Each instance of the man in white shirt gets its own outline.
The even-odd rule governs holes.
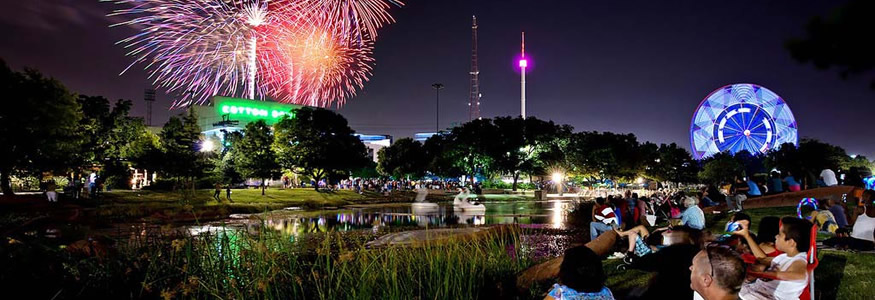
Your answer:
[[[831,169],[828,168],[823,170],[820,174],[820,178],[824,181],[825,186],[836,186],[838,183],[835,174]]]

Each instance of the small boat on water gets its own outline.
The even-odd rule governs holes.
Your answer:
[[[458,211],[471,212],[485,212],[486,208],[484,204],[470,202],[469,199],[470,194],[467,188],[465,188],[453,199],[454,210]]]

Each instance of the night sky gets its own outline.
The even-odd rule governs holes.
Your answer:
[[[785,99],[797,119],[800,136],[815,138],[844,147],[849,152],[875,157],[875,139],[864,129],[870,125],[874,93],[863,78],[840,79],[835,71],[821,71],[793,60],[783,45],[788,38],[804,36],[804,27],[812,17],[829,13],[840,1],[648,1],[512,0],[477,1],[467,0],[408,0],[406,7],[391,9],[397,21],[380,31],[375,47],[376,64],[371,80],[360,93],[339,110],[359,133],[394,135],[395,139],[434,130],[435,94],[430,84],[437,82],[447,85],[441,92],[441,127],[467,120],[472,14],[478,15],[482,102],[482,117],[519,115],[519,74],[514,68],[514,58],[519,51],[520,31],[526,31],[526,50],[534,64],[527,76],[528,115],[572,125],[577,129],[635,133],[639,139],[659,143],[675,142],[689,149],[690,117],[700,101],[714,89],[733,83],[757,83],[770,89]],[[129,28],[107,28],[116,21],[105,17],[116,5],[89,0],[0,0],[0,56],[15,68],[32,67],[58,79],[77,93],[135,100],[134,115],[144,116],[143,91],[149,84],[141,67],[119,76],[130,60],[115,42],[135,32]],[[163,124],[174,111],[167,111],[173,95],[160,94],[155,107],[154,123]]]

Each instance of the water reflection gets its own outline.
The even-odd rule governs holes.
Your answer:
[[[545,201],[486,202],[487,212],[464,212],[455,210],[451,204],[441,204],[435,207],[413,209],[410,204],[366,206],[340,210],[300,211],[283,210],[255,215],[245,218],[237,218],[225,220],[226,225],[245,227],[251,230],[263,226],[294,236],[305,233],[358,230],[377,230],[382,227],[420,227],[473,226],[499,224],[531,224],[552,228],[565,228],[566,214],[573,202],[565,200]],[[191,232],[200,231],[196,229]]]

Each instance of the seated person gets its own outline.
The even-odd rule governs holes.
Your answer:
[[[583,246],[567,249],[559,269],[559,283],[553,285],[552,289],[545,298],[545,300],[562,299],[579,299],[610,300],[614,299],[613,295],[609,289],[605,286],[606,278],[600,257],[587,247]]]
[[[591,240],[595,240],[601,233],[614,229],[618,224],[616,215],[611,207],[606,203],[606,199],[601,197],[596,198],[596,203],[593,207],[592,216],[592,220],[590,223]]]
[[[745,265],[738,253],[726,247],[718,247],[709,246],[700,251],[694,258],[690,267],[691,273],[690,278],[691,282],[691,286],[695,294],[694,299],[716,300],[729,299],[738,299],[738,293],[745,279]]]
[[[771,171],[771,176],[769,180],[769,185],[768,192],[769,194],[773,194],[782,193],[783,191],[783,182],[779,174],[775,171]]]
[[[628,246],[627,252],[619,257],[627,257],[640,258],[656,252],[665,247],[677,244],[682,244],[699,245],[702,238],[702,231],[684,226],[669,227],[657,228],[653,235],[643,224],[626,231],[616,230],[619,237],[628,237]]]
[[[832,213],[835,218],[836,223],[840,229],[848,228],[849,225],[844,203],[837,202],[833,197],[828,197],[826,203],[827,209]]]
[[[870,251],[875,249],[875,203],[872,202],[875,200],[875,191],[871,190],[866,190],[862,195],[863,207],[858,206],[855,210],[855,214],[852,217],[853,228],[850,236],[846,236],[842,235],[837,237],[831,238],[823,242],[826,245],[843,249],[850,249],[860,251]]]
[[[753,238],[746,225],[734,233],[745,238],[752,252],[757,257],[757,264],[751,267],[748,274],[756,277],[761,277],[743,285],[739,294],[740,298],[747,300],[754,299],[798,299],[808,284],[807,259],[807,251],[810,245],[810,233],[812,224],[806,220],[793,217],[783,217],[779,233],[776,237],[776,249],[785,253],[774,257],[768,257]]]
[[[619,237],[628,237],[628,249],[625,256],[643,257],[656,251],[657,248],[649,245],[645,242],[650,233],[646,227],[641,224],[626,231],[622,231],[618,230],[616,231]]]
[[[748,189],[747,194],[748,198],[758,197],[762,195],[762,194],[758,185],[751,177],[747,181]]]
[[[697,206],[698,202],[698,199],[694,197],[687,197],[683,200],[683,204],[686,208],[681,215],[681,224],[688,226],[692,228],[700,230],[704,229],[705,225],[705,219],[703,211]]]
[[[769,257],[774,257],[784,253],[775,249],[775,236],[779,234],[780,218],[771,216],[761,218],[758,232],[753,238],[762,251]],[[747,242],[744,238],[737,235],[732,235],[730,239],[725,241],[729,245],[734,245],[741,254],[745,262],[752,263],[756,261],[756,257],[752,254]],[[727,232],[731,233],[744,227],[750,229],[750,216],[740,212],[735,214],[727,225]],[[731,241],[732,238],[738,239],[737,242]]]
[[[818,204],[818,208],[810,213],[810,219],[814,224],[818,226],[819,230],[826,233],[835,233],[839,227],[832,212],[828,210],[827,201],[820,201]]]

